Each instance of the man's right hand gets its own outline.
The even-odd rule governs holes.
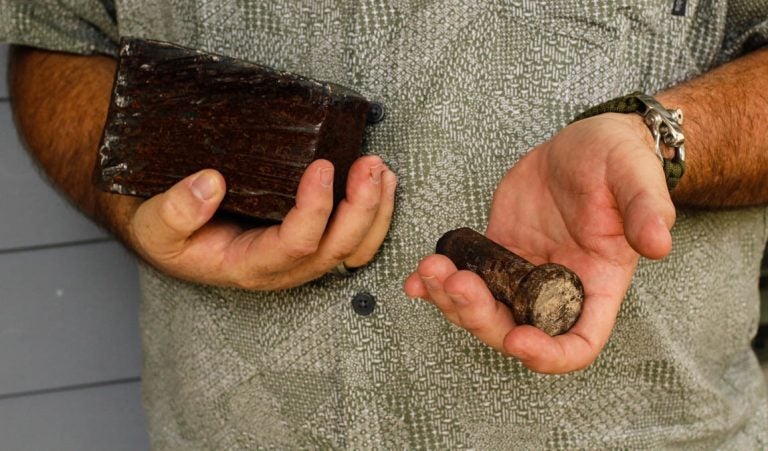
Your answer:
[[[226,191],[224,178],[215,170],[203,170],[182,180],[165,192],[137,205],[130,218],[125,239],[146,261],[165,273],[195,282],[257,290],[276,290],[297,286],[320,277],[342,262],[349,267],[363,266],[372,260],[387,234],[393,213],[396,176],[377,156],[365,156],[358,159],[350,169],[346,190],[346,196],[333,213],[333,164],[324,160],[318,160],[309,165],[300,182],[294,207],[290,210],[281,224],[263,228],[245,229],[232,222],[212,218]]]
[[[143,202],[135,198],[100,192],[94,188],[91,179],[101,132],[107,113],[116,64],[114,59],[101,56],[85,56],[13,46],[10,71],[12,97],[17,126],[29,149],[55,184],[84,212],[97,219],[146,260],[163,272],[195,282],[260,290],[273,290],[297,286],[319,277],[343,261],[349,267],[363,266],[372,259],[386,236],[392,218],[396,178],[378,156],[363,156],[355,162],[349,172],[345,198],[333,212],[332,163],[322,160],[314,161],[305,172],[299,186],[295,206],[280,225],[246,230],[234,223],[212,219],[226,191],[224,178],[217,171],[205,170],[185,178],[166,192]]]

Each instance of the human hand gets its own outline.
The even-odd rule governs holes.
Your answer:
[[[515,357],[531,370],[544,373],[562,373],[583,369],[594,361],[610,336],[623,297],[630,284],[640,255],[654,259],[664,258],[672,248],[670,231],[676,215],[648,129],[637,115],[604,114],[571,124],[547,142],[536,147],[509,170],[495,190],[486,236],[535,264],[554,262],[567,266],[578,274],[584,284],[585,298],[581,316],[569,332],[554,338],[531,326],[515,324],[510,309],[494,299],[482,279],[470,271],[459,271],[447,257],[435,254],[424,258],[405,282],[405,291],[410,296],[423,298],[435,304],[449,321],[466,329],[482,341],[503,354]]]
[[[225,180],[216,170],[203,170],[180,181],[166,192],[137,204],[129,215],[126,240],[141,257],[160,270],[170,275],[195,282],[257,290],[277,290],[297,286],[322,276],[342,261],[349,267],[363,266],[372,259],[386,236],[394,209],[395,175],[377,156],[365,156],[358,159],[349,170],[345,197],[331,217],[333,206],[333,165],[327,160],[317,160],[308,166],[299,184],[294,208],[290,210],[281,224],[246,230],[232,222],[212,218],[225,194]]]

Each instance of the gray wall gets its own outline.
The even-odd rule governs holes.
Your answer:
[[[12,123],[6,83],[7,45],[0,47],[0,218],[0,450],[136,450],[149,449],[140,397],[140,374],[141,360],[138,320],[139,293],[134,259],[105,233],[87,221],[48,186],[20,144]]]

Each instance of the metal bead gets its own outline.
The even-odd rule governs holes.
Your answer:
[[[670,111],[670,112],[673,118],[679,125],[683,125],[683,113],[681,109],[674,109]]]

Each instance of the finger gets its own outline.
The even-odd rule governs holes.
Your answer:
[[[418,272],[413,272],[408,276],[404,282],[403,288],[407,296],[414,298],[421,298],[423,299],[429,296],[426,285],[425,286],[418,273]]]
[[[452,261],[446,257],[442,255],[433,254],[424,258],[419,264],[417,271],[419,277],[427,292],[424,298],[434,304],[443,314],[448,320],[455,324],[459,325],[458,317],[456,315],[453,302],[449,296],[445,293],[443,286],[445,280],[451,275],[458,271]]]
[[[334,169],[332,164],[325,160],[317,160],[308,166],[298,186],[295,205],[286,215],[280,227],[276,229],[283,252],[291,259],[302,258],[316,251],[326,228],[333,206],[333,191]]]
[[[276,274],[296,266],[298,262],[317,251],[333,207],[333,165],[325,160],[316,160],[309,165],[302,176],[297,190],[295,206],[288,212],[280,225],[252,230],[241,235],[230,246],[230,260],[237,269],[234,275],[236,280],[262,274]]]
[[[174,257],[184,250],[189,239],[194,233],[210,220],[223,198],[226,190],[223,177],[216,170],[203,170],[182,180],[163,193],[153,197],[142,203],[137,210],[131,222],[131,235],[138,245],[140,252],[148,254],[152,259],[165,259]]]
[[[387,168],[379,157],[371,155],[360,158],[351,167],[347,178],[346,197],[337,207],[327,231],[320,244],[318,256],[326,270],[347,259],[360,246],[373,225],[381,204],[383,188],[383,176]]]
[[[347,267],[355,268],[364,266],[372,260],[381,246],[386,237],[390,227],[394,210],[394,200],[397,182],[397,176],[390,170],[385,170],[382,176],[380,205],[375,217],[366,235],[353,253],[344,260]]]
[[[670,231],[675,221],[675,209],[670,197],[658,160],[651,155],[642,154],[639,149],[636,154],[644,156],[631,166],[628,170],[618,173],[609,182],[615,195],[618,208],[624,222],[624,233],[628,242],[636,252],[648,258],[657,259],[663,258],[670,252],[672,243]]]
[[[468,271],[458,271],[447,278],[444,284],[444,290],[453,303],[453,308],[458,319],[460,326],[467,330],[480,340],[500,352],[504,352],[504,340],[506,335],[516,326],[510,309],[505,306],[494,298],[481,278],[477,275]]]
[[[584,369],[595,361],[608,340],[616,320],[620,303],[606,297],[588,297],[585,301],[580,318],[570,331],[562,335],[551,337],[542,331],[532,326],[520,326],[510,331],[505,338],[503,347],[506,353],[519,359],[527,367],[533,371],[550,374],[565,373]]]

